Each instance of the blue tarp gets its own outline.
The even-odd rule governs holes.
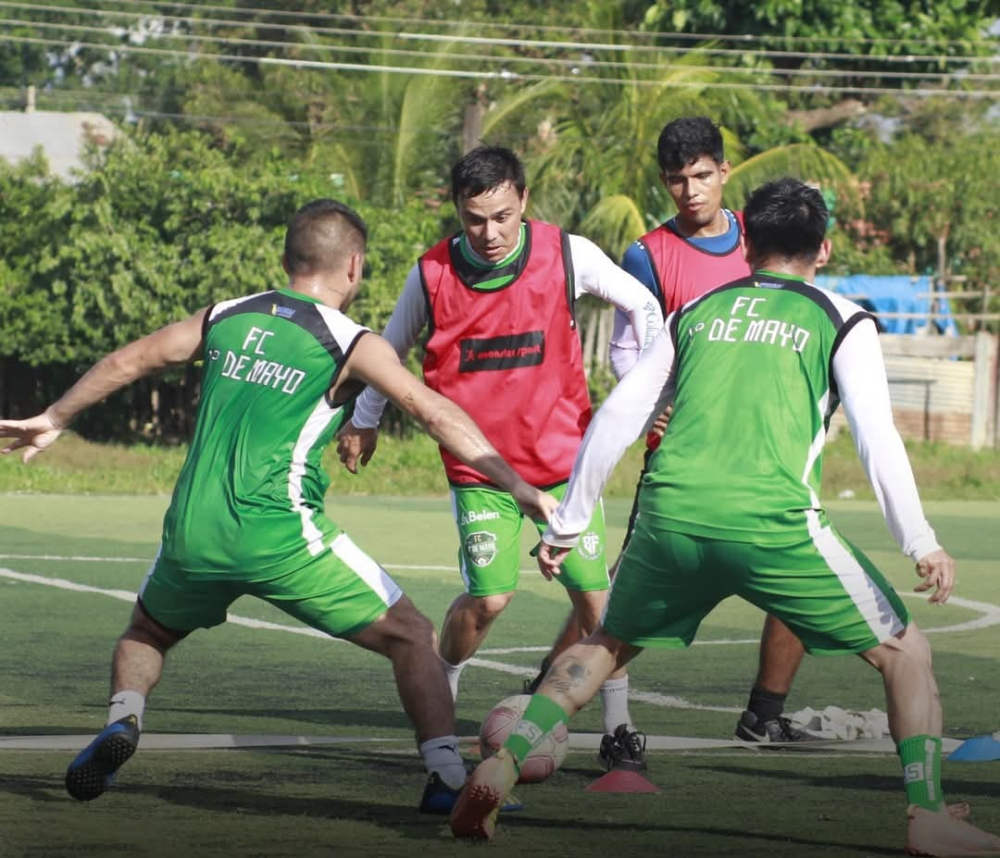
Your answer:
[[[958,332],[947,298],[936,298],[918,297],[942,290],[936,289],[930,276],[913,277],[906,275],[890,275],[886,276],[868,275],[830,276],[816,276],[816,285],[849,297],[875,314],[885,333],[902,334],[924,333],[927,328],[929,318],[895,318],[882,315],[889,313],[928,314],[933,299],[935,312],[934,321],[938,333],[957,336]]]

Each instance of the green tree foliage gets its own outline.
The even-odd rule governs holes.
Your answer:
[[[750,90],[732,91],[714,86],[724,80],[734,82],[733,76],[713,69],[709,58],[698,51],[632,62],[624,52],[617,55],[615,65],[598,66],[587,72],[601,81],[586,85],[546,81],[512,92],[492,106],[483,123],[483,138],[503,143],[502,133],[518,118],[531,117],[540,129],[528,149],[533,212],[568,229],[586,234],[617,257],[631,241],[674,213],[674,206],[659,177],[656,149],[659,133],[667,122],[683,115],[706,115],[723,125],[726,155],[735,164],[726,198],[729,205],[739,208],[752,189],[767,179],[790,174],[832,187],[847,207],[856,208],[859,202],[851,172],[837,157],[815,145],[809,136],[778,132],[784,143],[750,155],[731,128],[764,124],[782,128],[780,104]],[[613,4],[594,5],[595,25],[615,29],[620,23]]]
[[[889,144],[856,125],[829,133],[850,111],[827,121],[814,116],[833,96],[782,93],[789,69],[830,72],[837,52],[838,86],[870,82],[862,73],[899,67],[872,59],[932,53],[938,58],[906,67],[924,71],[962,70],[953,60],[990,49],[982,34],[994,3],[765,0],[751,6],[727,0],[593,0],[569,5],[517,0],[350,0],[334,10],[319,0],[269,4],[223,0],[203,8],[168,9],[161,4],[65,1],[52,6],[0,9],[3,36],[95,43],[98,47],[49,46],[8,38],[0,47],[0,87],[36,84],[42,109],[95,109],[120,118],[135,108],[133,131],[72,186],[48,177],[42,158],[0,169],[0,402],[46,398],[103,352],[218,299],[280,284],[280,239],[287,217],[306,199],[333,195],[358,206],[371,228],[365,290],[351,313],[381,330],[415,257],[456,225],[446,189],[448,169],[472,135],[465,108],[473,101],[483,109],[481,139],[513,147],[526,156],[533,214],[592,237],[613,255],[674,210],[658,178],[655,145],[661,126],[678,115],[706,114],[722,125],[733,170],[725,202],[736,209],[759,182],[786,173],[820,183],[835,199],[835,268],[872,273],[934,269],[941,248],[951,269],[984,284],[998,280],[996,129],[984,119],[990,100],[945,103],[893,97],[863,107],[886,114],[903,131]],[[182,435],[196,388],[194,377],[172,377],[95,418],[94,434],[133,430]],[[715,52],[743,35],[756,37],[748,47],[789,50],[785,57]],[[584,339],[603,362],[597,311],[583,303]],[[676,31],[720,34],[715,41],[677,39]],[[855,174],[865,180],[867,211],[861,206]],[[492,36],[506,41],[462,43],[464,36]],[[163,50],[147,54],[122,50],[130,45]],[[458,70],[483,74],[481,78],[451,77]],[[543,79],[520,80],[519,69]]]
[[[0,330],[5,331],[0,359],[28,370],[44,370],[47,396],[107,352],[216,301],[280,286],[285,282],[280,259],[284,229],[291,214],[306,201],[321,196],[340,196],[326,174],[308,173],[276,158],[251,170],[212,145],[209,137],[193,132],[125,137],[100,159],[95,152],[91,169],[73,186],[48,178],[42,159],[0,169],[0,295]],[[418,201],[389,211],[348,200],[369,220],[373,251],[368,255],[366,291],[351,312],[357,320],[380,330],[417,255],[440,234],[436,216]],[[82,427],[103,438],[142,431],[176,436],[189,425],[195,392],[194,376],[173,374],[162,385],[155,382],[119,396]]]
[[[868,193],[867,224],[858,224],[858,229],[878,230],[892,253],[910,272],[937,272],[942,260],[947,273],[966,275],[978,288],[1000,282],[1000,242],[997,237],[1000,220],[1000,160],[996,134],[977,132],[934,141],[909,132],[891,144],[877,147],[859,169]]]
[[[460,132],[469,83],[434,73],[448,66],[456,45],[445,43],[419,57],[406,58],[405,63],[428,73],[401,74],[386,70],[401,61],[386,53],[390,39],[374,32],[367,36],[362,53],[338,54],[330,38],[303,28],[289,30],[283,48],[260,49],[252,62],[226,64],[200,63],[180,72],[176,86],[186,93],[177,107],[192,126],[211,132],[217,143],[250,160],[268,152],[297,161],[303,168],[335,175],[350,195],[383,205],[402,205],[407,199],[437,185],[459,151]],[[366,63],[384,70],[367,74],[349,71],[338,73],[294,66],[301,61]]]
[[[0,9],[0,87],[25,87],[32,84],[45,93],[72,91],[81,109],[99,110],[109,106],[108,91],[128,92],[130,84],[160,65],[159,59],[123,53],[120,48],[143,41],[158,31],[150,28],[158,15],[156,4],[136,0],[125,9],[119,4],[86,2],[82,0],[61,0],[57,3],[11,5]]]
[[[857,0],[847,3],[830,0],[763,0],[749,5],[738,0],[657,0],[649,5],[644,17],[646,28],[662,31],[765,37],[772,46],[781,45],[794,51],[866,54],[877,56],[941,54],[961,56],[985,48],[985,29],[997,16],[995,0],[974,0],[970,2],[929,2],[925,0]],[[930,51],[928,41],[936,42]]]

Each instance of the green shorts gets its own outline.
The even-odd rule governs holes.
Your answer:
[[[346,534],[340,530],[328,544],[328,548],[314,557],[303,552],[288,570],[264,576],[252,570],[210,572],[188,570],[174,560],[158,555],[139,590],[139,599],[147,613],[162,626],[178,631],[212,627],[225,622],[228,608],[239,596],[250,595],[264,600],[307,625],[335,637],[350,637],[381,616],[403,595],[402,590],[381,566],[356,546]]]
[[[868,650],[903,631],[910,617],[897,593],[865,555],[828,525],[813,538],[803,531],[803,540],[787,545],[766,545],[724,541],[660,529],[650,525],[650,517],[639,516],[613,583],[601,624],[610,635],[635,646],[677,648],[690,645],[702,620],[720,601],[735,594],[782,620],[814,655],[856,653]]]
[[[518,584],[521,557],[520,535],[524,517],[511,494],[483,486],[453,487],[451,491],[453,513],[458,527],[460,543],[458,554],[459,566],[467,594],[474,596],[489,596],[514,591]],[[563,564],[562,573],[556,578],[568,589],[582,591],[604,590],[608,588],[609,582],[605,551],[605,526],[602,505],[598,504],[591,520],[578,545]],[[567,487],[564,482],[548,491],[561,500]],[[544,532],[546,524],[534,522],[539,534]]]

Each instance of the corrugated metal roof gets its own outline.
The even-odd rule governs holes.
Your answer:
[[[73,170],[82,168],[80,157],[86,142],[94,141],[101,145],[108,145],[118,133],[113,123],[101,114],[81,112],[73,113],[35,111],[31,112],[0,112],[0,157],[11,162],[16,162],[30,156],[37,147],[41,147],[48,161],[53,174],[64,179],[69,179]]]

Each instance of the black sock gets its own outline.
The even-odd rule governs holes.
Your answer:
[[[753,713],[761,723],[777,719],[783,713],[784,705],[787,695],[777,694],[755,687],[751,691],[747,709]]]

